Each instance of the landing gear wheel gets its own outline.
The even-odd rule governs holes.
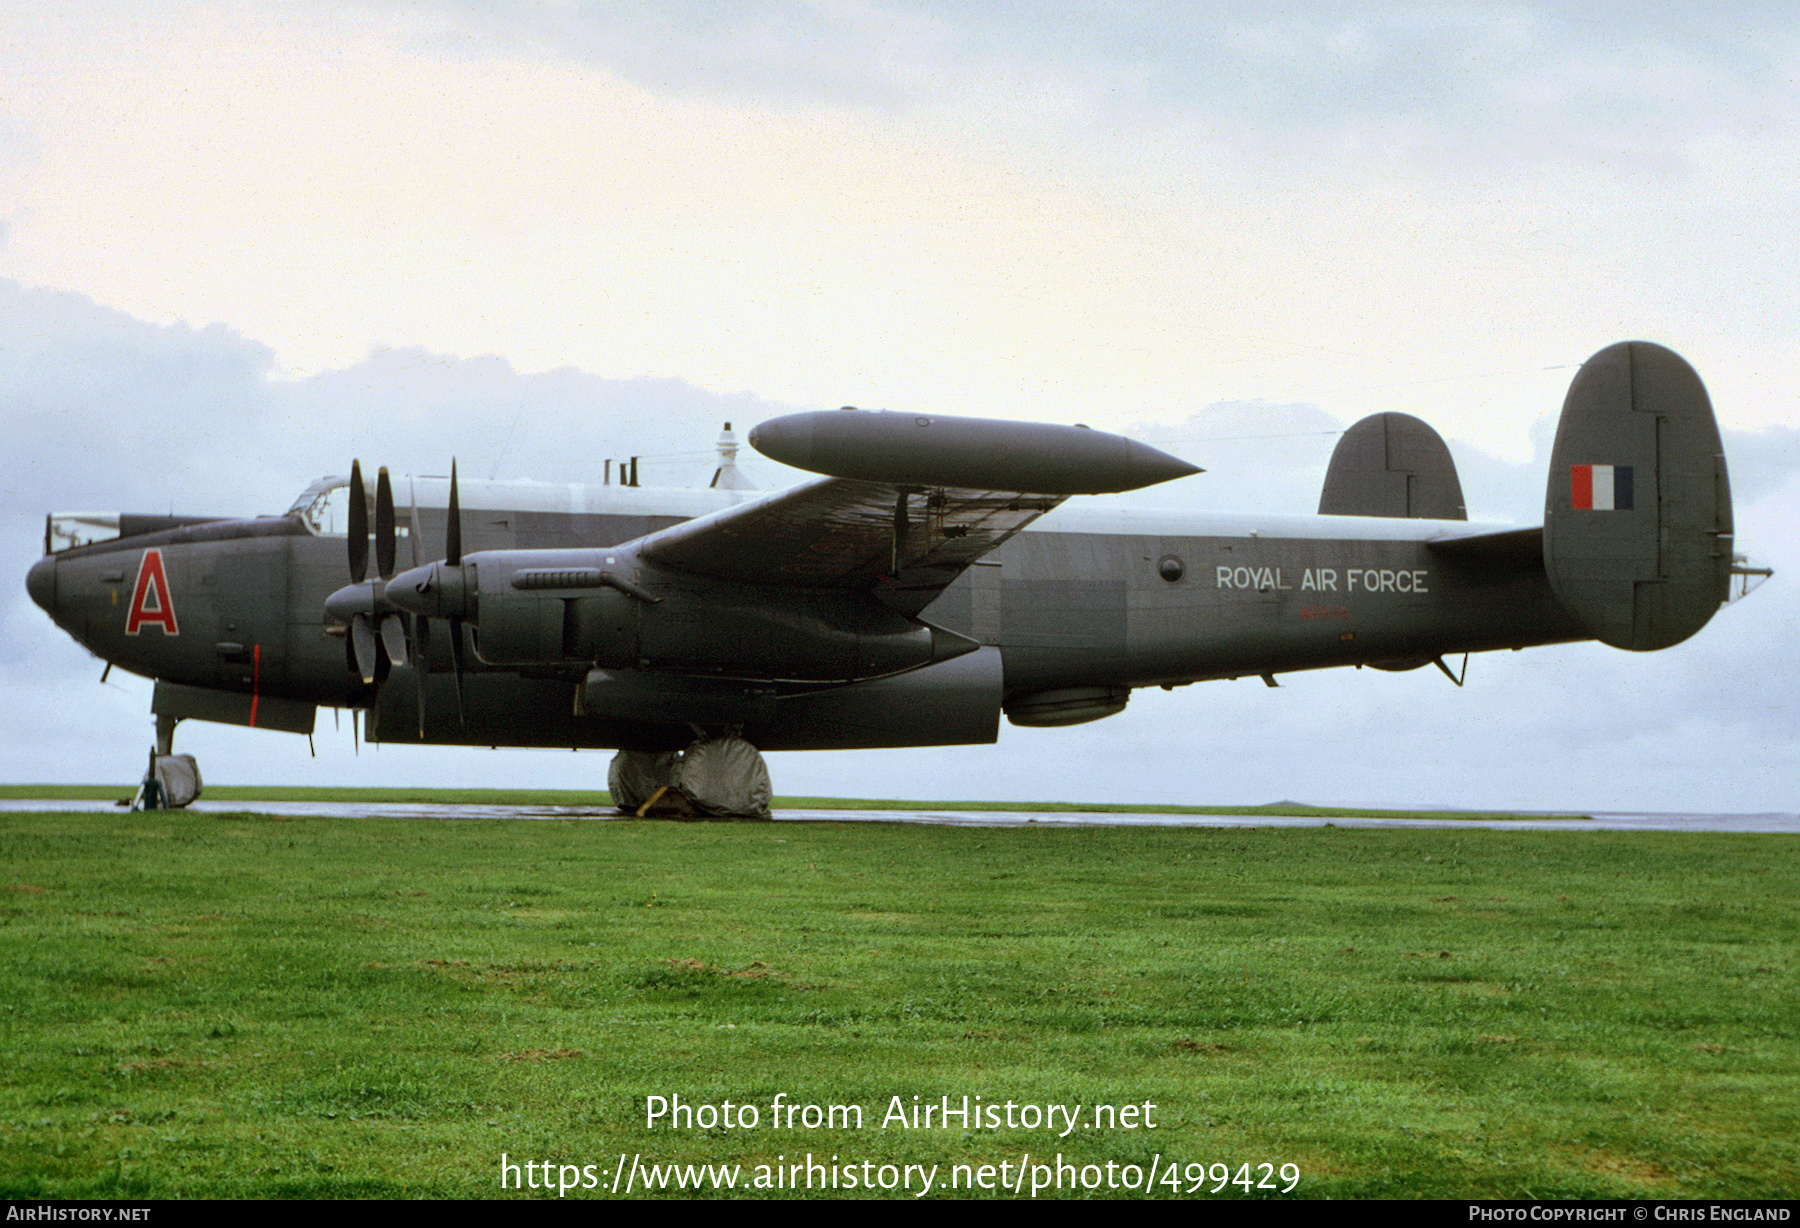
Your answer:
[[[131,810],[167,810],[184,808],[202,793],[203,783],[194,756],[172,753],[173,732],[179,719],[158,715],[156,745],[151,749],[147,771],[131,804]]]
[[[636,813],[660,792],[674,784],[673,772],[678,760],[676,752],[652,752],[621,750],[612,759],[608,773],[608,787],[614,804],[623,812]]]
[[[695,818],[706,817],[769,819],[772,790],[766,764],[757,748],[740,737],[730,735],[700,738],[680,752],[619,751],[609,766],[608,783],[613,801],[621,811],[647,817]]]
[[[771,784],[765,761],[757,748],[742,738],[725,736],[698,740],[685,749],[675,773],[675,785],[700,812],[712,816],[770,819]]]

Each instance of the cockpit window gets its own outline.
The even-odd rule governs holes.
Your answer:
[[[315,536],[341,536],[347,534],[350,497],[349,478],[340,476],[330,476],[315,481],[295,500],[286,514],[299,520]],[[372,485],[365,491],[371,529],[374,522],[374,493]],[[397,518],[396,536],[403,539],[409,535],[410,527],[404,518]]]
[[[298,518],[313,535],[338,535],[346,532],[349,495],[349,481],[346,477],[332,476],[319,479],[310,485],[293,503],[286,514]]]
[[[120,513],[80,512],[51,513],[47,521],[46,534],[46,553],[56,553],[73,548],[118,538],[121,532]]]

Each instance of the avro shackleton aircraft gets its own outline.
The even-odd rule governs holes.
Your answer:
[[[633,808],[671,784],[706,813],[767,814],[768,780],[759,751],[924,746],[995,741],[1001,713],[1018,726],[1065,726],[1121,712],[1133,688],[1341,666],[1407,670],[1466,653],[1590,639],[1637,652],[1668,647],[1699,631],[1725,598],[1735,569],[1727,469],[1708,396],[1691,366],[1663,347],[1632,341],[1601,350],[1574,377],[1557,431],[1541,528],[1470,524],[1452,459],[1433,429],[1405,414],[1375,414],[1346,431],[1334,452],[1316,518],[1062,508],[1071,495],[1132,490],[1198,472],[1192,465],[1122,437],[1079,427],[864,411],[798,413],[756,426],[749,441],[769,457],[825,476],[782,492],[551,486],[380,476],[371,498],[360,474],[315,483],[285,515],[242,520],[55,513],[27,588],[58,625],[106,661],[155,680],[158,753],[169,754],[175,723],[191,717],[310,734],[317,705],[367,710],[370,741],[618,749],[609,779],[619,804]]]

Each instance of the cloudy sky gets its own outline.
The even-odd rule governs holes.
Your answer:
[[[1687,644],[1643,657],[1588,644],[1475,659],[1460,692],[1433,670],[1393,676],[1351,671],[1137,694],[1124,716],[1063,732],[1005,728],[996,748],[773,756],[778,789],[790,793],[1249,802],[1276,800],[1746,811],[1800,809],[1789,586],[1800,562],[1800,360],[1795,303],[1800,177],[1800,19],[1790,5],[1488,5],[904,4],[857,0],[750,4],[72,3],[0,5],[0,566],[19,581],[0,603],[0,780],[132,780],[149,740],[148,684],[101,669],[24,598],[47,510],[279,512],[305,483],[358,457],[438,473],[450,451],[481,475],[585,481],[605,457],[647,452],[646,481],[698,481],[719,423],[842,404],[1088,422],[1160,443],[1210,471],[1138,500],[1310,512],[1337,430],[1377,409],[1416,412],[1452,439],[1474,516],[1533,522],[1540,512],[1549,432],[1573,366],[1606,343],[1635,336],[1670,344],[1701,369],[1727,432],[1743,548],[1782,573]],[[325,714],[312,759],[302,738],[188,723],[177,737],[213,781],[595,785],[606,755],[352,748]]]

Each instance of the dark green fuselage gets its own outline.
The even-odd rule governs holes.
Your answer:
[[[992,649],[892,678],[827,686],[734,678],[726,667],[699,677],[650,668],[618,675],[605,703],[580,709],[590,662],[557,659],[498,669],[469,656],[462,720],[457,715],[447,632],[440,628],[429,648],[423,741],[488,745],[657,747],[685,742],[697,724],[737,724],[765,750],[991,741],[1003,707],[1023,724],[1069,723],[1118,710],[1127,689],[1349,665],[1412,668],[1443,654],[1516,648],[1585,636],[1552,595],[1528,531],[1514,550],[1463,556],[1447,543],[1471,534],[1468,523],[1353,517],[1288,517],[1163,513],[1089,505],[1060,508],[968,569],[922,615],[923,620]],[[345,583],[344,537],[315,535],[293,515],[195,525],[64,550],[34,567],[30,589],[64,629],[106,661],[164,683],[171,697],[188,687],[237,697],[215,712],[186,708],[175,713],[293,728],[299,706],[376,708],[370,735],[382,740],[420,741],[416,680],[401,666],[377,693],[347,663],[343,634],[321,615],[326,598]],[[633,539],[729,501],[717,492],[652,492],[616,487],[586,492],[586,512],[464,506],[465,549],[594,551]],[[683,637],[716,637],[715,656],[728,662],[741,627],[711,608],[757,601],[758,595],[644,570],[638,582],[672,599],[634,611],[646,629],[679,626]],[[1033,718],[1034,696],[1093,691],[1102,702],[1067,719]],[[444,509],[414,506],[407,526],[422,542],[443,541]],[[474,502],[502,505],[509,488],[488,484]],[[157,553],[171,611],[146,564],[147,552]],[[771,594],[778,608],[805,606],[806,593]]]

